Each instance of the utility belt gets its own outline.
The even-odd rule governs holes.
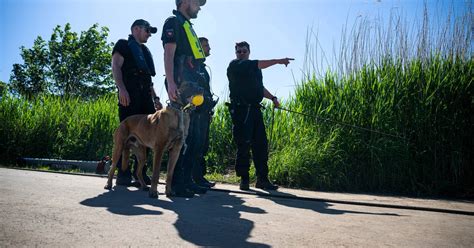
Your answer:
[[[128,90],[133,89],[141,89],[139,90],[149,89],[153,84],[152,80],[150,75],[141,73],[138,71],[136,71],[132,73],[125,74],[124,80],[125,85]]]
[[[237,101],[232,101],[231,99],[231,103],[227,102],[225,104],[228,108],[229,106],[229,111],[234,122],[234,118],[240,118],[237,116],[241,116],[238,114],[236,116],[236,113],[240,113],[240,114],[245,113],[243,121],[244,124],[246,124],[252,109],[256,109],[260,110],[260,109],[265,107],[259,103],[255,103],[251,104]],[[238,109],[238,112],[236,112],[236,109]]]
[[[226,102],[225,105],[230,108],[264,108],[264,106],[259,103],[247,103],[239,101],[232,101],[231,99],[231,102]]]
[[[137,68],[132,68],[125,71],[124,74],[128,76],[143,77],[151,77],[151,75],[147,72],[144,71]]]

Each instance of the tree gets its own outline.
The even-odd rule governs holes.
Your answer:
[[[0,97],[2,97],[5,93],[7,91],[8,87],[7,83],[4,82],[0,80]]]
[[[47,81],[47,77],[48,71],[47,72],[48,57],[46,45],[45,41],[39,36],[34,42],[33,48],[27,50],[23,45],[21,48],[21,55],[24,61],[24,64],[14,64],[11,77],[10,78],[11,90],[24,96],[30,98],[40,93],[48,92],[50,82]]]
[[[54,28],[50,40],[46,43],[41,36],[37,37],[32,48],[28,49],[22,46],[21,48],[21,55],[24,61],[24,64],[14,64],[10,81],[13,91],[30,98],[40,93],[52,94],[67,97],[79,97],[85,99],[95,98],[106,93],[111,92],[114,88],[114,84],[111,73],[111,54],[113,43],[107,44],[108,28],[106,27],[99,28],[97,23],[86,31],[82,31],[79,37],[77,33],[71,31],[71,27],[68,22],[62,30],[59,25]]]

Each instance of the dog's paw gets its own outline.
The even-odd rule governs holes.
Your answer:
[[[157,199],[158,197],[158,192],[156,191],[157,192],[149,191],[149,197],[152,198]]]
[[[113,189],[112,188],[112,185],[108,185],[108,184],[104,186],[104,189],[109,190]]]

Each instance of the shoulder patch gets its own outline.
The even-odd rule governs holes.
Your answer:
[[[174,36],[174,29],[166,29],[165,32],[166,37],[169,38],[173,38]]]

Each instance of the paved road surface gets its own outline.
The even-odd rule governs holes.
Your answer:
[[[0,168],[0,247],[137,247],[192,247],[199,246],[230,247],[374,247],[384,246],[397,247],[474,247],[474,216],[424,211],[383,208],[331,203],[331,199],[337,200],[456,209],[474,212],[474,204],[470,202],[439,201],[349,194],[334,194],[282,189],[279,194],[285,196],[300,196],[329,199],[327,201],[304,201],[238,193],[238,187],[231,185],[217,185],[219,189],[235,191],[231,192],[211,191],[204,195],[190,199],[174,198],[170,199],[161,194],[159,199],[149,199],[146,192],[138,191],[134,188],[115,187],[113,191],[103,190],[106,178],[29,171]],[[163,194],[164,186],[160,184],[159,191]]]

